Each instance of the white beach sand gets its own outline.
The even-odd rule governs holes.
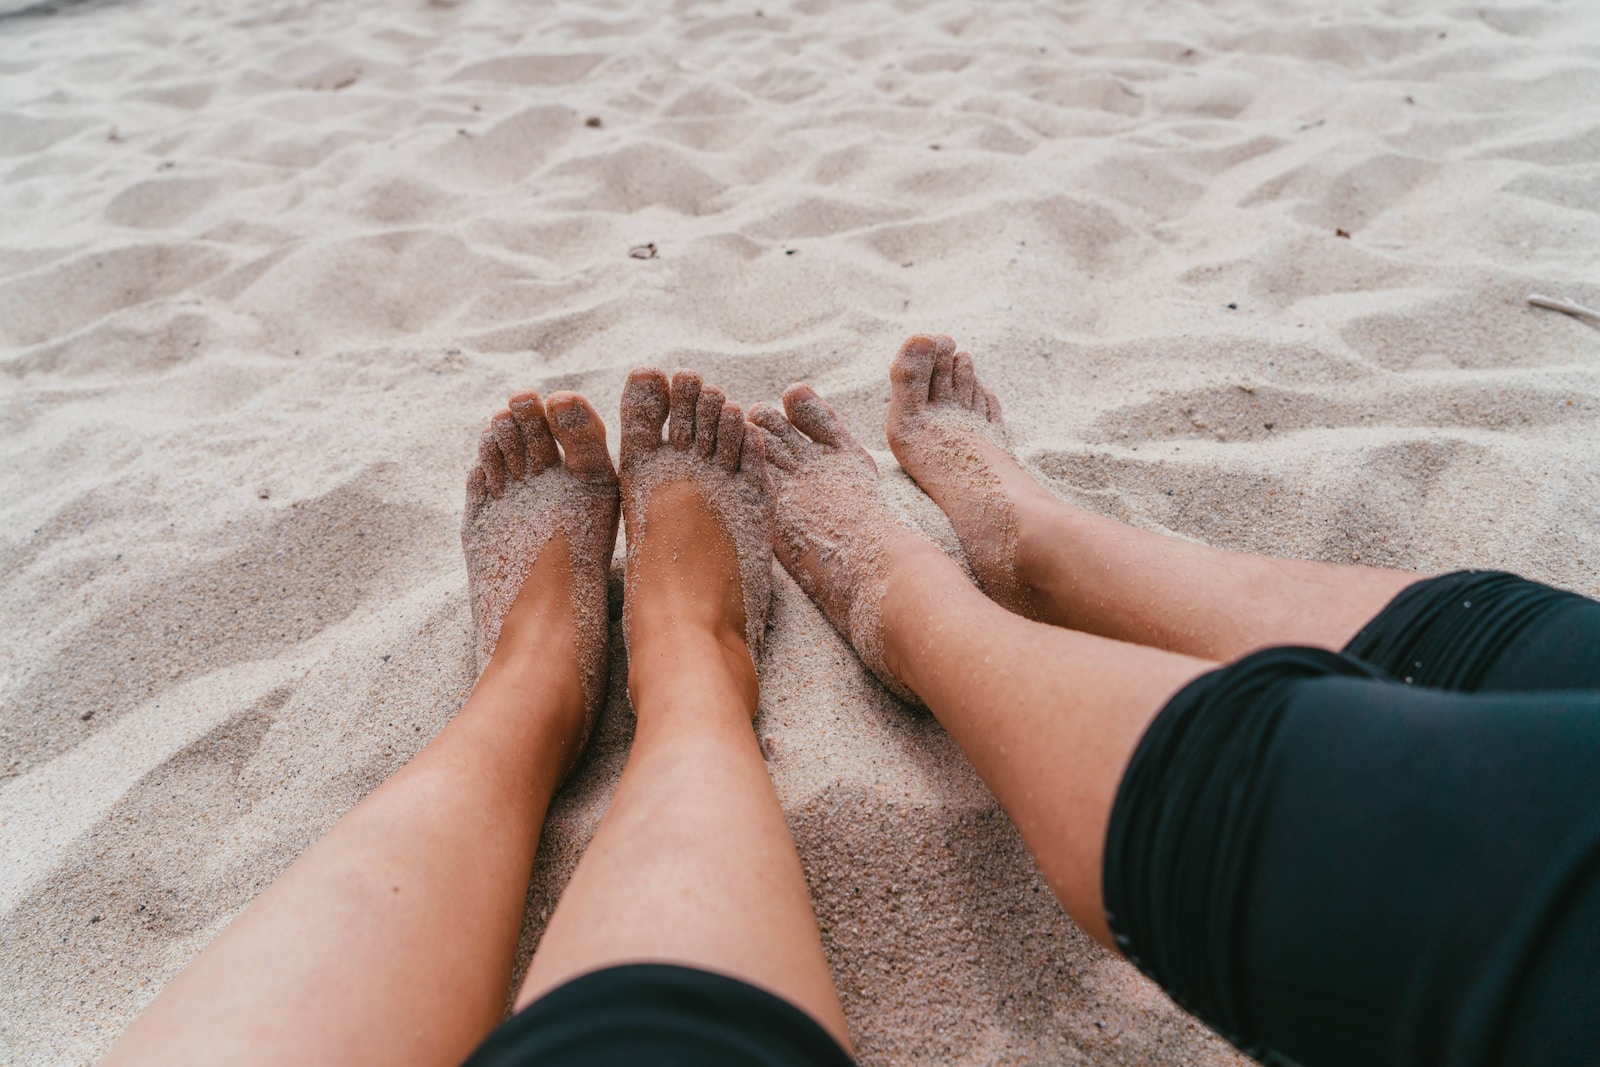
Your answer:
[[[463,480],[482,423],[517,388],[583,390],[612,423],[625,370],[639,362],[694,366],[746,405],[805,378],[838,407],[885,467],[886,365],[906,332],[944,330],[968,345],[1002,399],[1023,460],[1064,497],[1146,527],[1249,551],[1436,570],[1498,565],[1592,595],[1600,588],[1600,328],[1523,302],[1534,291],[1600,306],[1600,4],[1249,0],[1031,3],[585,0],[539,5],[496,0],[135,0],[34,6],[0,3],[0,385],[0,1064],[90,1062],[189,959],[307,846],[446,723],[474,679],[458,524]],[[1236,1064],[1232,1052],[1065,920],[1005,817],[936,723],[889,698],[786,576],[778,578],[757,727],[796,836],[863,1063]],[[529,898],[523,961],[615,786],[631,732],[620,664],[588,764],[554,807]],[[937,511],[896,473],[906,506],[949,543]]]

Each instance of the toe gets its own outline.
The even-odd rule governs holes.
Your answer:
[[[606,431],[603,422],[588,401],[579,394],[563,391],[552,395],[547,404],[551,429],[562,450],[565,463],[569,470],[585,478],[614,477],[614,470],[606,445]]]
[[[493,433],[487,430],[480,436],[478,459],[479,466],[484,474],[489,495],[497,499],[503,495],[506,482],[506,473],[503,456],[499,445]]]
[[[647,452],[660,446],[662,439],[662,429],[667,417],[669,408],[669,383],[665,373],[656,367],[640,367],[631,372],[623,390],[621,406],[621,440],[624,458],[636,451]]]
[[[749,413],[749,420],[770,435],[770,439],[765,440],[767,457],[785,469],[793,469],[812,446],[778,409],[763,401],[753,406]]]
[[[490,429],[500,449],[508,480],[521,480],[527,472],[527,451],[521,432],[510,411],[502,411],[492,418]]]
[[[985,400],[987,421],[998,424],[1002,423],[1000,403],[996,394],[991,389],[981,389]]]
[[[694,440],[697,453],[704,458],[711,458],[716,452],[720,422],[726,397],[722,390],[712,385],[701,388],[696,407]]]
[[[548,424],[544,403],[536,392],[529,391],[515,395],[510,400],[509,405],[512,416],[521,432],[526,450],[528,476],[536,476],[557,462],[559,454]]]
[[[765,429],[747,422],[746,427],[745,440],[760,440],[765,460],[770,466],[786,472],[793,472],[799,469],[795,456],[786,449],[781,441]]]
[[[719,413],[719,422],[717,434],[716,463],[731,474],[738,469],[742,448],[746,435],[744,414],[737,405],[725,402]]]
[[[766,440],[767,432],[757,427],[746,425],[741,448],[740,473],[745,476],[765,486],[768,478]]]
[[[890,374],[894,399],[898,403],[920,406],[926,403],[930,392],[934,365],[935,339],[928,335],[918,334],[910,337],[902,345],[891,366]]]
[[[670,420],[668,430],[668,440],[678,450],[686,450],[693,444],[698,397],[702,387],[702,378],[697,372],[680,368],[672,376],[670,395]]]
[[[469,522],[489,500],[489,496],[486,477],[481,466],[475,465],[469,475],[467,483],[466,498],[466,506],[467,518]]]
[[[955,342],[948,335],[935,335],[934,366],[929,396],[931,402],[949,401],[954,396],[953,371],[955,349]]]
[[[835,447],[853,444],[853,440],[832,408],[810,387],[802,382],[790,386],[782,396],[784,408],[792,425],[818,443]]]
[[[952,368],[952,385],[955,400],[964,407],[983,413],[985,409],[985,401],[978,384],[973,360],[969,353],[961,351],[954,354]]]

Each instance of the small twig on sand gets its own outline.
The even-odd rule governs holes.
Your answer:
[[[1533,294],[1527,298],[1530,305],[1560,312],[1575,317],[1587,319],[1600,325],[1600,312],[1577,304],[1537,294]]]

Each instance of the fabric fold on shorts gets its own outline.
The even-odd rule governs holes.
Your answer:
[[[818,1022],[790,1002],[744,981],[696,968],[667,964],[628,964],[590,972],[557,987],[502,1023],[465,1062],[464,1067],[736,1067],[851,1067],[854,1061]]]
[[[1339,653],[1307,648],[1267,649],[1202,675],[1169,700],[1136,747],[1115,799],[1105,846],[1102,885],[1108,923],[1120,949],[1179,1003],[1257,1060],[1286,1067],[1600,1067],[1600,603],[1499,572],[1463,572],[1417,583],[1403,591]]]
[[[1573,688],[1600,689],[1600,651],[1593,642],[1600,631],[1600,602],[1499,571],[1461,571],[1417,582],[1404,590],[1349,642],[1343,652],[1370,664],[1404,684],[1461,692],[1532,691]]]
[[[1258,775],[1295,682],[1332,675],[1375,677],[1376,672],[1327,650],[1288,647],[1263,650],[1191,682],[1168,702],[1141,740],[1123,780],[1112,812],[1103,872],[1103,890],[1108,924],[1122,952],[1184,1007],[1243,1050],[1254,1055],[1255,1037],[1237,983],[1237,943],[1241,908],[1268,784]]]

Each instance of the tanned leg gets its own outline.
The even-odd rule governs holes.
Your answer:
[[[730,975],[769,990],[806,1011],[848,1048],[846,1024],[825,960],[803,873],[751,725],[759,694],[751,650],[764,626],[769,592],[771,504],[760,437],[722,393],[681,370],[669,384],[660,370],[642,369],[631,374],[623,396],[622,478],[628,549],[625,623],[629,647],[629,693],[638,719],[632,749],[612,804],[551,918],[519,997],[519,1006],[581,973],[625,962],[673,962]],[[661,439],[670,406],[669,442]]]
[[[552,396],[548,412],[535,394],[521,394],[492,422],[470,480],[463,533],[482,676],[456,718],[406,766],[347,815],[246,909],[152,1004],[107,1057],[107,1064],[458,1064],[502,1017],[539,832],[551,796],[577,758],[604,689],[606,571],[615,538],[618,497],[601,421],[574,393]]]
[[[774,543],[780,560],[882,680],[924,702],[964,751],[1018,828],[1052,889],[1077,923],[1110,947],[1100,890],[1105,832],[1120,778],[1145,728],[1171,695],[1215,663],[1031,621],[1000,607],[971,584],[962,571],[928,540],[897,525],[878,494],[876,466],[826,404],[805,386],[795,386],[783,397],[787,414],[758,404],[750,418],[767,433],[766,446],[777,503]]]
[[[1229,660],[1270,644],[1296,644],[1339,649],[1396,594],[1422,576],[1412,573],[1234,553],[1142,530],[1064,503],[1038,484],[1009,453],[998,400],[976,377],[972,358],[946,336],[915,335],[906,341],[892,364],[888,438],[898,462],[949,516],[984,591],[1003,605],[1027,617],[1088,632],[1216,660]]]

